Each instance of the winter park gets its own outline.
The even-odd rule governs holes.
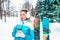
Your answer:
[[[0,40],[60,40],[60,0],[0,0]]]

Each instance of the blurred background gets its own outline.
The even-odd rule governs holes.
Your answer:
[[[10,16],[15,17],[17,17],[19,15],[19,11],[24,8],[27,8],[25,9],[29,10],[29,12],[32,16],[37,17],[41,19],[42,19],[45,14],[49,14],[48,15],[50,22],[60,22],[60,0],[17,0],[19,1],[15,0],[0,0],[0,19],[3,20],[3,16],[5,21],[6,21],[6,17],[12,17]]]
[[[60,22],[60,0],[0,0],[0,40],[13,40],[13,39],[11,35],[13,29],[19,19],[20,14],[19,16],[19,14],[20,10],[24,9],[24,8],[28,10],[27,17],[28,19],[30,16],[35,17],[40,19],[40,25],[42,25],[41,23],[42,23],[43,16],[46,14],[48,14],[48,16],[50,23],[50,28],[51,32],[50,36],[50,40],[59,40],[60,34],[59,36],[60,32],[60,24],[59,26]],[[42,32],[42,26],[40,26],[41,28],[40,27],[41,31]],[[41,39],[42,37],[42,35],[41,37],[40,39],[43,40]],[[41,36],[42,34],[41,32]],[[32,18],[32,20],[33,20],[33,19]]]

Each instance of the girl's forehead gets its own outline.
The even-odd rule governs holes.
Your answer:
[[[26,12],[22,12],[19,14],[26,14]]]

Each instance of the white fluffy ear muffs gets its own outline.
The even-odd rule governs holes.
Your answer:
[[[28,17],[26,18],[30,18],[30,12],[27,12],[26,16]]]
[[[35,18],[31,16],[30,17],[30,21],[32,24],[33,26],[34,24],[34,20]]]

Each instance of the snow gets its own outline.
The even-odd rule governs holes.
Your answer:
[[[13,40],[14,38],[12,37],[12,31],[14,27],[18,21],[19,19],[18,17],[7,17],[6,19],[7,19],[7,22],[4,22],[4,19],[3,20],[0,20],[0,40]],[[60,37],[60,23],[50,23],[50,30],[51,30],[51,33],[50,33],[50,40],[59,40],[59,37]],[[42,40],[42,35],[41,35],[41,40]],[[41,26],[41,30],[42,30],[42,26]],[[42,31],[40,32],[42,34]],[[42,25],[42,24],[41,24]]]
[[[50,27],[51,31],[50,36],[50,40],[60,40],[60,23],[50,23]]]
[[[7,18],[7,22],[5,22],[1,20],[0,21],[0,40],[13,40],[14,38],[12,36],[12,31],[14,27],[18,21],[17,22],[18,18],[19,17],[7,17],[6,20]]]

